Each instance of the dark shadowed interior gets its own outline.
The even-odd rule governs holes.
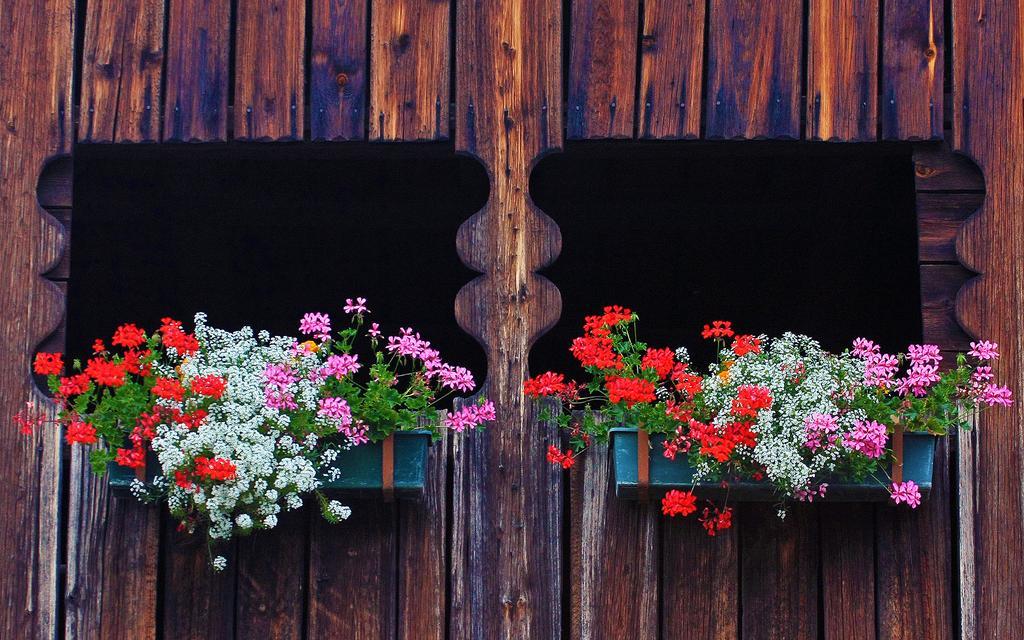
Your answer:
[[[740,332],[775,334],[790,330],[816,336],[826,347],[841,350],[857,335],[872,337],[891,350],[921,339],[921,321],[913,167],[908,146],[747,143],[731,144],[570,144],[564,153],[551,155],[539,164],[530,179],[533,200],[560,225],[564,247],[558,260],[544,272],[562,292],[563,310],[558,326],[540,339],[531,354],[531,371],[580,371],[567,350],[572,337],[580,334],[583,317],[613,303],[630,307],[640,315],[639,335],[653,346],[688,346],[700,360],[711,357],[711,345],[703,344],[699,334],[704,323],[717,319],[731,320]]]

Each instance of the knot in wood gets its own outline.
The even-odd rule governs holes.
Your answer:
[[[641,40],[642,44],[642,48],[646,50],[654,50],[656,43],[656,36],[653,34],[644,34]]]
[[[342,72],[337,74],[335,79],[337,84],[343,87],[349,83],[349,79],[346,73]]]
[[[935,46],[929,46],[924,53],[926,57],[930,59],[935,57],[937,53]]]

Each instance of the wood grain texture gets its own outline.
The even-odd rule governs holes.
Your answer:
[[[607,445],[593,445],[571,470],[570,493],[571,528],[569,546],[571,561],[571,591],[572,615],[570,626],[572,640],[592,640],[621,637],[624,629],[639,638],[657,638],[659,628],[658,533],[660,513],[657,501],[646,504],[616,499],[610,476],[612,465]]]
[[[164,0],[93,0],[86,5],[86,15],[81,87],[81,112],[78,139],[84,142],[152,142],[160,140],[160,94],[163,68],[164,42]]]
[[[941,140],[943,131],[944,17],[942,0],[903,0],[884,2],[882,70],[882,138],[889,140]]]
[[[775,2],[763,2],[759,0],[710,0],[707,96],[707,138],[800,138],[800,120],[802,27],[802,2],[798,0],[779,0]]]
[[[919,233],[919,260],[923,262],[957,262],[955,239],[964,221],[979,209],[984,199],[984,193],[941,193],[919,192],[916,197],[916,205]]]
[[[445,640],[447,627],[447,608],[446,587],[448,574],[446,536],[447,515],[448,443],[449,435],[444,431],[441,440],[432,443],[428,452],[427,480],[422,498],[415,501],[403,501],[399,503],[398,524],[399,544],[397,566],[398,577],[397,594],[398,619],[397,638],[401,640]]]
[[[878,0],[810,0],[808,22],[807,65],[807,100],[806,137],[812,140],[841,141],[869,141],[877,138],[877,76],[879,32],[878,27],[879,8]]]
[[[639,2],[635,0],[577,0],[571,3],[570,52],[568,91],[568,139],[633,138],[636,83],[636,66]]]
[[[915,187],[918,192],[929,191],[968,191],[983,192],[985,188],[985,180],[977,165],[964,155],[952,152],[947,144],[914,144],[913,159],[915,170]]]
[[[740,636],[740,600],[739,531],[735,526],[710,538],[696,520],[696,514],[684,519],[662,518],[662,561],[660,570],[662,587],[661,626],[663,640],[737,640]]]
[[[876,614],[875,593],[874,508],[871,504],[826,504],[819,505],[821,560],[821,572],[822,626],[824,637],[830,640],[872,640],[876,637],[873,623]]]
[[[643,24],[641,42],[641,63],[638,114],[638,137],[646,139],[693,139],[700,136],[701,118],[701,96],[703,77],[706,0],[646,0],[643,4]]]
[[[168,516],[164,517],[161,547],[163,573],[160,585],[160,597],[162,601],[159,637],[169,640],[204,640],[208,638],[232,638],[235,626],[237,557],[234,542],[220,545],[214,552],[227,558],[227,569],[215,573],[211,566],[211,556],[203,533],[191,534],[177,530],[178,523]]]
[[[972,273],[958,264],[927,264],[920,267],[921,301],[923,328],[923,337],[926,342],[939,345],[942,350],[968,350],[970,338],[959,323],[956,313],[957,295],[961,288],[971,277]]]
[[[740,506],[741,587],[742,637],[746,640],[769,639],[787,640],[816,639],[818,635],[819,541],[816,512],[811,505],[791,505],[784,521],[777,517],[775,504],[745,504]]]
[[[1024,36],[1021,31],[1024,8],[1019,0],[998,3],[963,0],[953,4],[953,80],[954,149],[969,156],[984,171],[987,192],[981,210],[964,225],[956,247],[964,265],[982,275],[968,282],[957,297],[957,315],[970,334],[1000,343],[1002,353],[994,368],[999,379],[1013,388],[1018,397],[1012,407],[983,412],[979,420],[979,436],[975,453],[976,502],[974,567],[977,575],[973,597],[961,596],[975,602],[977,638],[1023,638],[1024,634],[1020,596],[1024,591],[1024,560],[1018,550],[1024,545],[1024,508],[1020,480],[1024,465],[1024,407],[1018,396],[1024,387],[1024,344],[1024,294],[1020,269],[1024,259],[1024,167],[1019,158],[1024,145],[1024,115],[1019,107],[1024,100],[1024,60],[1006,53],[1020,50]]]
[[[977,638],[977,579],[976,556],[977,552],[975,527],[978,493],[976,486],[977,479],[979,435],[977,430],[978,416],[976,412],[969,417],[973,428],[970,432],[960,431],[956,434],[955,451],[953,455],[956,483],[952,489],[955,494],[957,537],[957,565],[953,569],[958,571],[959,583],[958,606],[958,622],[961,638],[965,640]]]
[[[307,637],[312,638],[329,638],[390,639],[395,637],[396,515],[396,504],[383,504],[380,500],[347,501],[352,510],[352,518],[337,524],[329,524],[317,513],[312,513],[310,548],[308,623]]]
[[[235,631],[235,638],[302,640],[304,627],[308,562],[307,556],[309,512],[318,515],[317,499],[310,497],[304,510],[280,513],[278,525],[271,532],[262,532],[240,539],[237,544],[237,567]]]
[[[54,408],[33,383],[30,366],[35,348],[60,325],[65,299],[58,286],[39,276],[56,266],[66,245],[61,226],[40,207],[35,193],[40,175],[48,161],[72,151],[72,75],[75,20],[74,3],[69,0],[8,0],[0,11],[0,33],[4,34],[0,54],[0,184],[0,256],[0,355],[0,415],[8,419],[27,405],[51,415]],[[0,474],[5,486],[0,523],[0,565],[5,579],[0,580],[0,638],[55,638],[59,635],[60,615],[58,606],[62,475],[60,431],[50,426],[25,437],[15,428],[2,429],[0,440],[4,453]]]
[[[143,505],[132,497],[115,498],[110,495],[105,478],[94,475],[89,464],[87,449],[77,446],[72,449],[68,520],[68,564],[65,597],[65,637],[84,640],[93,638],[139,640],[157,637],[157,566],[159,555],[161,506]]]
[[[496,405],[497,419],[485,432],[455,443],[453,454],[453,485],[450,638],[559,637],[562,629],[560,540],[563,508],[561,474],[545,461],[546,442],[554,442],[555,426],[536,424],[534,406],[523,399],[522,382],[528,372],[527,357],[533,341],[556,322],[562,305],[558,289],[534,272],[555,260],[562,242],[557,225],[533,205],[528,196],[530,170],[541,155],[562,145],[561,3],[556,0],[512,0],[486,3],[460,0],[457,6],[456,76],[457,88],[456,150],[473,155],[486,166],[492,185],[487,204],[460,227],[456,243],[463,263],[484,274],[460,289],[454,308],[459,325],[478,340],[487,354],[488,374],[482,390]]]
[[[951,499],[949,483],[949,454],[945,440],[940,440],[936,454],[932,493],[929,500],[915,510],[889,504],[876,505],[876,517],[878,637],[905,640],[924,638],[949,638],[953,636],[953,617],[951,558]]]
[[[375,140],[432,140],[447,139],[449,135],[449,98],[450,2],[446,0],[376,0],[371,11],[371,34],[370,111],[369,138]]]
[[[304,133],[304,100],[305,12],[306,2],[302,0],[238,0],[236,14],[234,113],[234,139],[261,141],[287,141],[302,140]]]
[[[231,13],[231,4],[220,0],[175,0],[169,3],[163,139],[167,141],[188,142],[204,142],[223,141],[227,139]]]
[[[312,140],[359,140],[366,137],[367,91],[367,42],[368,0],[311,0],[310,101],[310,127]]]

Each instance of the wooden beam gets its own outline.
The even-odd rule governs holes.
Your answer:
[[[368,0],[312,0],[312,34],[310,60],[310,126],[312,140],[360,140],[366,138],[367,98],[367,34]]]
[[[884,2],[882,73],[882,138],[888,140],[941,140],[943,134],[944,4],[942,0],[902,0]]]
[[[164,49],[164,0],[93,0],[87,4],[82,72],[81,112],[78,139],[83,142],[154,142],[160,139],[160,112]]]
[[[692,139],[700,137],[704,51],[706,0],[645,0],[641,44],[641,71],[638,110],[638,137],[646,139]]]
[[[639,2],[635,0],[577,0],[571,3],[569,85],[568,92],[568,138],[575,139],[630,138],[634,136],[635,94],[637,85],[636,68]]]
[[[292,141],[304,139],[304,110],[305,0],[238,0],[236,34],[234,111],[234,137],[241,140],[264,141]]]
[[[376,0],[371,10],[370,139],[386,141],[447,140],[449,129],[449,93],[450,3],[446,0]]]
[[[163,141],[192,142],[223,141],[227,139],[229,72],[229,51],[231,20],[231,4],[220,0],[175,0],[169,4]]]

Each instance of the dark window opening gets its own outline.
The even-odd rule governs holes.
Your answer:
[[[868,336],[894,351],[922,338],[913,169],[909,147],[898,145],[820,145],[748,142],[732,144],[577,144],[542,161],[530,179],[534,202],[562,227],[563,253],[545,273],[562,292],[563,310],[558,325],[538,341],[531,353],[531,371],[538,373],[550,369],[577,374],[579,369],[567,350],[572,337],[580,334],[583,317],[613,303],[628,306],[640,315],[640,336],[653,346],[687,346],[702,363],[713,355],[713,347],[700,339],[700,329],[713,319],[731,320],[740,332],[775,335],[788,331],[810,334],[832,350],[844,350],[856,336]]]
[[[357,295],[367,297],[375,320],[389,333],[411,325],[438,348],[449,362],[470,366],[480,381],[486,373],[484,354],[475,341],[455,324],[454,301],[458,290],[476,275],[459,262],[454,241],[460,224],[486,203],[488,189],[487,175],[477,162],[454,155],[448,145],[334,145],[327,147],[257,145],[214,148],[80,146],[75,155],[74,206],[68,310],[68,343],[70,355],[85,356],[94,337],[108,337],[119,323],[131,321],[152,330],[164,315],[190,322],[195,311],[206,311],[211,325],[233,330],[245,325],[285,335],[298,335],[298,319],[307,311],[327,312],[342,325],[344,298]]]

